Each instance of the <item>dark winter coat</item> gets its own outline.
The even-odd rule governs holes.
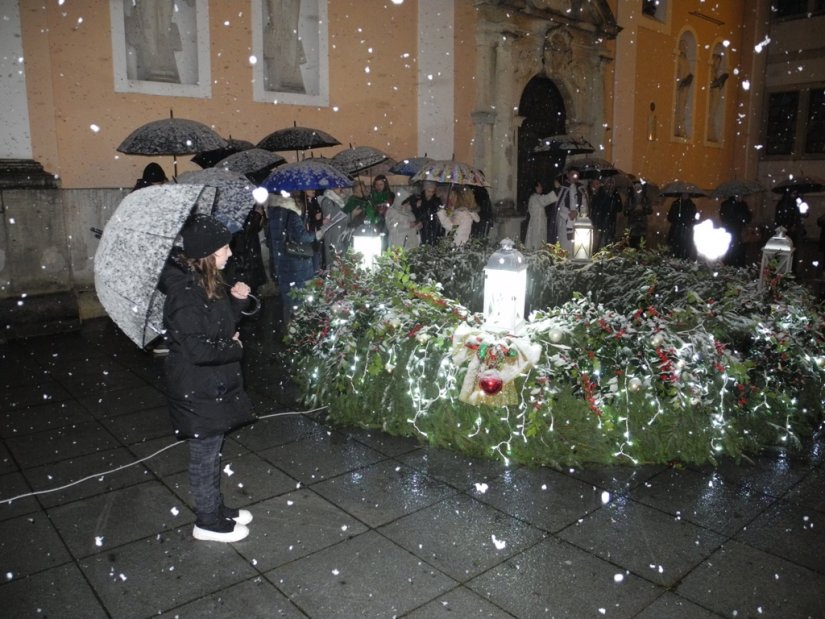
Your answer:
[[[420,230],[421,244],[435,245],[444,234],[444,230],[438,218],[437,214],[442,205],[440,198],[435,194],[428,200],[421,194],[409,198],[409,202],[416,220],[419,223],[423,225]]]
[[[165,337],[170,351],[165,361],[166,386],[171,420],[177,438],[207,437],[222,434],[254,420],[251,401],[244,390],[241,363],[243,351],[241,344],[232,338],[246,302],[235,299],[228,294],[222,298],[210,300],[196,278],[177,254],[173,254],[162,273],[158,288],[166,295],[164,310]]]
[[[697,211],[694,203],[689,198],[685,200],[678,198],[671,205],[667,218],[671,225],[668,235],[668,242],[675,257],[685,259],[691,259],[695,257],[695,249],[693,239],[693,227],[696,222],[696,215]]]
[[[284,244],[287,239],[296,243],[311,244],[316,240],[315,234],[308,231],[301,216],[301,209],[291,197],[285,197],[278,195],[271,196],[267,213],[268,217],[271,245],[270,249],[276,260],[279,290],[283,301],[288,301],[288,294],[294,288],[301,288],[314,277],[313,259],[309,257],[294,256],[286,253]]]

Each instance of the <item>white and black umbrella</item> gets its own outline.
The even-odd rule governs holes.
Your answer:
[[[586,154],[594,152],[594,147],[586,139],[568,134],[560,134],[539,139],[538,145],[534,147],[532,152],[535,154],[546,154],[550,155],[563,154],[569,155],[580,154]]]
[[[121,153],[148,156],[173,156],[174,168],[174,176],[177,176],[177,156],[211,151],[227,147],[227,142],[207,125],[193,120],[170,117],[171,118],[149,122],[139,127],[130,133],[116,149]]]
[[[681,197],[681,195],[686,194],[691,197],[697,197],[708,196],[707,192],[700,188],[696,185],[682,180],[674,180],[661,187],[660,194],[667,197]]]
[[[711,194],[711,197],[718,199],[725,199],[736,196],[744,196],[765,191],[765,188],[756,182],[742,179],[733,179],[724,182],[717,186]]]
[[[790,175],[787,179],[775,185],[771,190],[774,193],[782,194],[788,191],[796,191],[801,194],[816,193],[825,191],[825,179],[812,176],[799,175],[799,176]]]
[[[329,134],[321,130],[312,128],[295,126],[274,131],[258,142],[257,147],[266,150],[275,152],[284,151],[299,151],[340,145],[339,141]]]
[[[156,288],[163,268],[181,229],[192,212],[211,213],[216,190],[203,185],[165,184],[145,188],[131,193],[123,199],[104,228],[94,259],[95,292],[109,316],[130,339],[142,348],[160,335],[163,329],[162,313],[165,296]]]
[[[286,162],[285,158],[270,151],[258,148],[254,148],[230,155],[215,164],[213,168],[234,172],[245,175],[253,175],[268,171]]]
[[[215,167],[202,170],[182,173],[178,178],[178,184],[203,185],[216,188],[217,192],[211,215],[223,223],[233,233],[237,232],[242,229],[246,219],[256,202],[253,195],[256,186],[242,174],[228,171]]]
[[[201,152],[196,155],[190,160],[203,168],[209,168],[214,166],[220,161],[234,154],[249,150],[254,148],[254,144],[248,141],[244,140],[235,139],[230,136],[227,140],[227,147]]]
[[[330,163],[344,172],[349,175],[354,175],[359,172],[373,167],[390,159],[389,155],[382,151],[376,148],[367,146],[360,146],[358,147],[351,147],[337,153],[331,158]]]
[[[425,165],[411,178],[411,182],[430,181],[446,184],[480,186],[484,187],[490,186],[481,170],[463,162],[452,160],[436,160]]]

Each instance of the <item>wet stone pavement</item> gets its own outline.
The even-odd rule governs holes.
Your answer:
[[[798,457],[766,456],[739,465],[724,460],[719,467],[592,467],[564,470],[507,468],[497,462],[475,460],[376,432],[327,426],[319,415],[272,416],[231,435],[225,444],[223,486],[228,504],[249,508],[255,516],[248,539],[232,545],[193,541],[186,468],[187,449],[172,439],[162,391],[162,359],[137,350],[106,318],[86,322],[79,332],[0,344],[0,614],[5,617],[332,617],[487,618],[527,617],[635,617],[649,619],[732,617],[825,617],[825,438],[820,436]],[[261,415],[298,410],[278,363],[277,340],[266,299],[261,317],[244,325],[246,382]],[[10,497],[53,490],[7,502]]]

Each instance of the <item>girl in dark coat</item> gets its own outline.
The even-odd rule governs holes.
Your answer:
[[[246,283],[238,282],[228,292],[220,273],[231,254],[228,244],[232,235],[220,222],[206,215],[195,215],[189,219],[182,230],[183,250],[174,252],[162,274],[158,289],[165,293],[164,318],[169,354],[165,361],[166,387],[172,424],[177,438],[188,440],[190,450],[189,475],[197,519],[193,531],[194,539],[227,542],[239,541],[249,535],[247,524],[253,519],[250,511],[225,507],[220,489],[221,464],[220,453],[225,433],[253,420],[251,403],[244,389],[240,362],[243,351],[236,326],[250,290]]]

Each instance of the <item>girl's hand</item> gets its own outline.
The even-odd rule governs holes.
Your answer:
[[[240,339],[240,337],[239,332],[236,331],[233,336],[232,339],[232,340],[237,341],[239,345],[243,348],[243,345]]]
[[[238,282],[229,290],[232,296],[240,300],[246,300],[252,289],[246,284],[242,282]]]

